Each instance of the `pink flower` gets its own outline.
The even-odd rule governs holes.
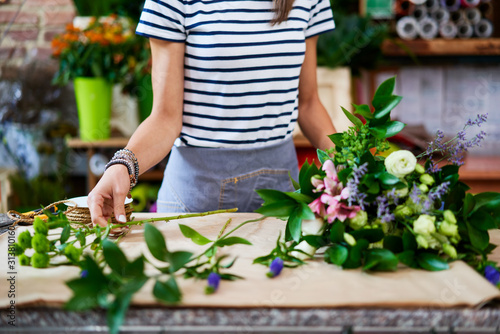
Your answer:
[[[360,212],[360,206],[353,206],[349,207],[344,203],[336,200],[334,204],[333,202],[326,210],[328,221],[330,223],[337,219],[343,222],[348,218],[354,218],[359,210]]]
[[[325,211],[325,207],[322,201],[321,202],[321,198],[322,197],[318,198],[313,201],[308,205],[313,212],[321,217],[324,217],[326,213]]]
[[[311,178],[311,183],[315,189],[314,188],[313,192],[320,192],[324,190],[325,189],[325,185],[323,179],[320,179],[315,176],[314,176],[312,177]]]
[[[323,163],[322,170],[326,172],[327,177],[333,180],[338,180],[336,171],[335,166],[332,160],[327,160]]]

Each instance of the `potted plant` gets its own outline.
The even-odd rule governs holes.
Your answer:
[[[94,18],[90,20],[89,25],[85,28],[77,28],[72,24],[68,24],[64,33],[58,35],[52,40],[53,57],[59,61],[59,67],[53,79],[53,84],[66,85],[73,80],[80,125],[80,136],[82,140],[96,140],[109,138],[110,132],[110,124],[112,89],[113,83],[122,81],[127,69],[129,60],[127,56],[135,43],[134,26],[129,19],[113,15],[98,19]]]

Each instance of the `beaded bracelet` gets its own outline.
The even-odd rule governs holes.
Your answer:
[[[139,167],[138,162],[133,152],[127,149],[123,149],[116,152],[111,160],[106,164],[105,169],[107,169],[111,166],[117,164],[121,164],[127,167],[129,173],[130,183],[130,190],[137,184],[139,173]]]

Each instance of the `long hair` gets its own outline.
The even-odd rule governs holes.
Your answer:
[[[294,0],[274,0],[274,9],[275,15],[273,19],[271,20],[271,24],[278,24],[282,22],[287,20],[289,13],[291,10],[293,6]]]

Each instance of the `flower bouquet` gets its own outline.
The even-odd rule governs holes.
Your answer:
[[[390,119],[390,112],[402,98],[393,94],[396,79],[390,78],[379,86],[372,101],[372,109],[367,105],[354,105],[354,113],[341,108],[354,125],[345,132],[330,135],[334,148],[326,151],[318,150],[320,168],[307,162],[301,168],[295,192],[282,192],[270,189],[256,190],[265,202],[257,211],[266,216],[279,217],[288,220],[283,241],[279,236],[276,248],[268,255],[257,258],[254,262],[272,266],[270,276],[276,271],[277,264],[292,267],[304,264],[307,259],[323,254],[326,262],[346,268],[360,268],[375,271],[395,271],[400,263],[409,267],[435,271],[447,269],[450,261],[463,260],[489,278],[494,284],[498,284],[498,266],[487,260],[487,255],[497,246],[490,244],[488,230],[500,227],[500,194],[492,192],[476,194],[467,193],[469,187],[459,180],[459,168],[464,153],[469,148],[480,144],[486,134],[482,130],[470,140],[466,140],[466,130],[473,126],[480,126],[486,119],[486,115],[478,115],[477,120],[469,120],[454,138],[446,140],[440,131],[427,150],[418,156],[407,150],[394,151],[385,158],[380,154],[390,148],[386,139],[402,131],[405,124]]]

